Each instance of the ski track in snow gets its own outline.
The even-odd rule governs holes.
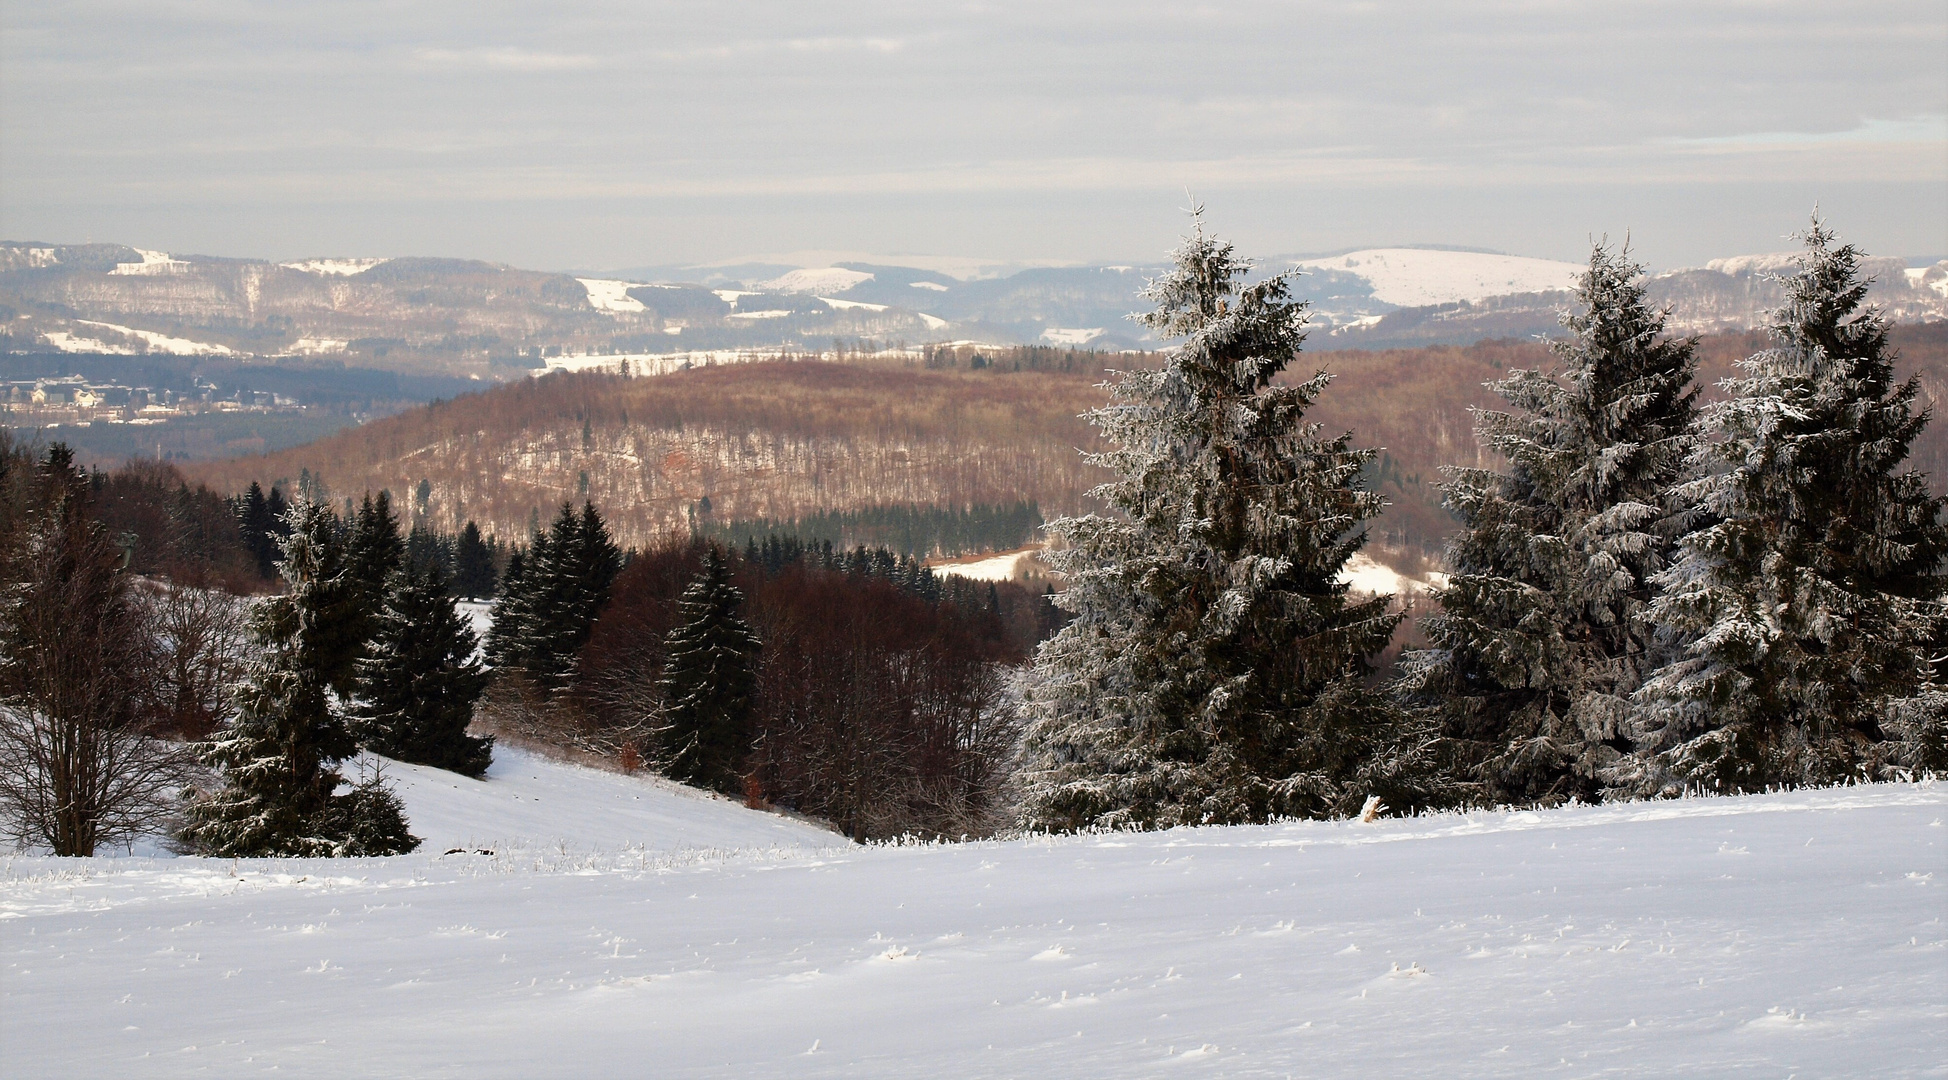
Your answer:
[[[1906,784],[1773,795],[1354,823],[1308,823],[915,847],[777,843],[778,820],[707,798],[664,810],[748,836],[741,849],[503,846],[492,856],[423,854],[372,860],[9,859],[0,875],[4,1069],[8,1076],[255,1074],[422,1076],[1582,1076],[1941,1076],[1947,973],[1948,785]],[[540,838],[591,817],[588,805],[547,808],[545,792],[526,831]],[[405,793],[417,829],[437,815],[440,777],[416,777]],[[540,793],[561,786],[510,757],[486,792],[526,769]]]

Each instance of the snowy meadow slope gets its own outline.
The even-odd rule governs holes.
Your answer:
[[[500,846],[496,853],[327,862],[13,858],[0,873],[6,1073],[11,1076],[293,1073],[371,1076],[1073,1076],[1940,1075],[1948,991],[1948,786],[1911,784],[1748,797],[1356,823],[1308,823],[907,848],[838,848],[758,830],[742,852],[601,844]],[[431,822],[438,784],[404,784],[410,808]],[[686,812],[751,815],[731,803],[699,801]],[[507,833],[512,817],[476,831]]]

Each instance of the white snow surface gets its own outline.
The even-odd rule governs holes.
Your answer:
[[[540,1077],[1167,1076],[1940,1076],[1948,976],[1948,784],[1893,784],[1774,795],[1378,821],[1286,824],[914,847],[786,847],[735,824],[742,851],[496,847],[494,855],[442,855],[438,844],[406,857],[342,861],[12,857],[0,869],[0,1070],[10,1077],[243,1075]],[[416,778],[406,795],[417,828],[450,836],[610,827],[631,781],[614,776],[584,796],[537,776],[525,790],[513,761],[481,785],[497,817]],[[657,803],[683,822],[755,814],[725,802]]]
[[[486,780],[473,780],[447,771],[370,757],[405,802],[410,827],[426,851],[445,851],[454,847],[590,852],[767,849],[775,847],[828,847],[844,841],[831,831],[781,815],[752,810],[730,800],[645,774],[629,776],[556,761],[524,749],[497,744]]]
[[[637,286],[627,281],[608,279],[577,278],[586,289],[591,307],[599,310],[628,313],[640,313],[647,310],[643,303],[627,295],[627,290]]]
[[[221,345],[190,340],[105,322],[75,319],[77,325],[97,327],[142,340],[150,351],[180,355],[234,355],[233,350]],[[108,345],[98,340],[64,332],[52,332],[45,335],[57,350],[76,352],[97,352],[128,355],[135,351],[126,347]]]
[[[940,292],[944,292],[949,291],[949,286],[935,282],[927,281],[914,281],[909,283],[909,287],[931,291]]]
[[[1074,346],[1086,344],[1105,334],[1105,328],[1061,328],[1051,327],[1043,330],[1040,336],[1042,340],[1055,345],[1067,345]]]
[[[873,273],[834,267],[816,269],[799,269],[790,271],[781,276],[758,284],[758,288],[765,291],[791,293],[826,293],[847,291],[861,282],[874,279]]]
[[[135,263],[120,263],[108,272],[111,276],[148,276],[187,272],[191,265],[188,261],[175,259],[165,252],[134,248],[142,260]]]
[[[870,303],[858,301],[850,301],[826,297],[816,297],[823,303],[834,310],[864,310],[877,313],[888,310],[888,305]]]
[[[323,276],[356,276],[390,260],[383,258],[318,258],[279,264],[287,268]]]
[[[1803,253],[1795,252],[1778,252],[1727,257],[1708,261],[1703,268],[1733,276],[1790,273],[1798,269],[1798,260]]]
[[[955,576],[973,580],[1003,582],[1013,580],[1024,559],[1031,559],[1040,547],[1024,549],[977,558],[971,558],[930,564],[931,571],[940,576]]]
[[[1296,261],[1296,267],[1344,271],[1364,278],[1371,285],[1376,299],[1384,303],[1409,307],[1478,300],[1493,296],[1572,289],[1585,268],[1579,264],[1518,256],[1430,249],[1389,248],[1358,251],[1328,258]]]
[[[1374,559],[1364,552],[1356,552],[1350,558],[1339,576],[1340,580],[1347,582],[1353,591],[1374,595],[1390,594],[1407,595],[1426,592],[1431,589],[1445,587],[1448,576],[1438,573],[1429,574],[1426,580],[1410,577]]]

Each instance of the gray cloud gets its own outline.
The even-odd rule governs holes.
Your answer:
[[[1934,0],[1872,4],[1293,3],[825,4],[137,3],[107,1],[0,8],[0,235],[53,240],[116,239],[172,250],[265,255],[447,253],[542,266],[596,267],[724,258],[756,250],[863,248],[1021,260],[1153,258],[1179,229],[1186,187],[1211,204],[1218,225],[1252,251],[1292,251],[1399,242],[1457,243],[1573,258],[1590,233],[1633,231],[1645,256],[1665,265],[1777,246],[1815,202],[1870,249],[1905,255],[1948,251],[1948,17]]]

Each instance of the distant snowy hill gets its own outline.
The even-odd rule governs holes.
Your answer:
[[[1376,301],[1397,307],[1413,307],[1469,301],[1510,294],[1558,291],[1572,288],[1584,268],[1576,264],[1540,259],[1465,251],[1410,248],[1364,250],[1327,258],[1295,261],[1300,270],[1331,270],[1366,280]]]
[[[1149,306],[1139,293],[1163,266],[1012,266],[962,259],[799,253],[800,265],[766,261],[621,270],[575,276],[455,259],[324,257],[282,262],[189,255],[107,244],[0,244],[0,351],[279,357],[506,380],[551,359],[721,351],[829,348],[834,340],[913,344],[950,341],[1107,349],[1150,348],[1158,344],[1128,316]],[[1294,269],[1293,295],[1311,305],[1315,348],[1392,347],[1550,334],[1581,267],[1571,263],[1496,253],[1432,248],[1378,248],[1331,255],[1261,259],[1260,272]],[[1769,275],[1790,264],[1790,255],[1736,256],[1654,277],[1652,297],[1672,306],[1680,329],[1750,329],[1780,297]],[[1870,261],[1876,301],[1897,321],[1948,319],[1948,263],[1923,268],[1884,258]]]
[[[1761,796],[1392,820],[1199,829],[920,847],[788,847],[759,832],[743,852],[633,849],[579,835],[467,854],[336,861],[10,858],[0,876],[0,1071],[16,1077],[137,1075],[834,1077],[1437,1076],[1933,1076],[1941,1072],[1948,785],[1896,784]],[[549,810],[567,791],[531,785],[503,804],[536,812],[432,829],[447,837],[512,832],[539,838],[585,813],[613,822],[602,801]],[[751,813],[725,803],[698,803],[691,810]],[[407,797],[428,821],[426,790]]]

